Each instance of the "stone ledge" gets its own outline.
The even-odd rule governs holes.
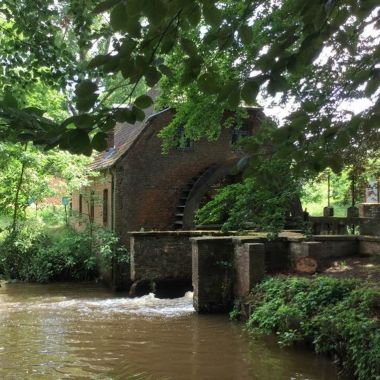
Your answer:
[[[202,236],[209,235],[214,236],[214,235],[218,236],[220,235],[225,236],[226,234],[219,231],[185,231],[181,230],[177,231],[175,230],[173,231],[134,231],[128,232],[129,235],[134,236]]]
[[[354,235],[313,235],[313,239],[308,241],[353,241],[358,240],[358,236]]]
[[[231,241],[233,237],[229,236],[202,236],[200,237],[191,237],[190,240],[191,242],[206,241]]]
[[[359,241],[372,242],[379,242],[380,244],[380,236],[371,236],[359,235],[358,238]]]

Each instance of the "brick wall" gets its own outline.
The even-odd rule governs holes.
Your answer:
[[[128,241],[127,231],[144,229],[149,230],[169,230],[173,228],[176,210],[182,189],[188,184],[190,180],[202,170],[209,167],[213,164],[229,163],[239,157],[231,148],[231,131],[226,129],[222,130],[220,138],[216,141],[211,142],[204,139],[194,143],[193,149],[186,151],[172,149],[168,155],[161,155],[161,141],[157,136],[161,129],[171,121],[172,114],[169,110],[154,117],[135,143],[126,154],[116,165],[115,203],[115,227],[124,242]],[[253,110],[250,119],[250,124],[254,131],[258,126],[257,114],[261,111]]]
[[[112,206],[113,202],[112,197],[112,177],[111,173],[105,171],[100,174],[100,176],[95,179],[90,186],[82,188],[80,192],[74,192],[72,195],[72,208],[73,212],[72,225],[79,227],[80,222],[88,222],[91,214],[91,195],[92,193],[93,205],[93,220],[94,224],[111,229],[112,227]],[[107,211],[108,216],[105,224],[103,219],[104,213],[104,205],[103,198],[104,190],[107,190],[108,194],[107,201],[108,204]],[[80,193],[82,196],[82,215],[79,214],[79,201]]]

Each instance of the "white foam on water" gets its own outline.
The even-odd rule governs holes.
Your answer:
[[[159,316],[176,317],[193,313],[194,309],[192,304],[193,292],[187,292],[183,297],[172,299],[157,299],[153,293],[137,298],[94,298],[88,299],[84,298],[68,299],[65,297],[58,297],[48,301],[44,300],[40,300],[37,302],[16,302],[3,304],[2,307],[14,311],[29,311],[39,309],[50,310],[54,311],[65,310],[76,311],[83,315],[98,314],[127,314],[147,316]]]

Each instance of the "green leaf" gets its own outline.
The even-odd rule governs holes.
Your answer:
[[[124,38],[120,47],[119,53],[121,57],[129,58],[129,57],[135,48],[136,47],[136,43],[135,41],[130,39],[131,38]]]
[[[206,94],[214,94],[218,92],[219,91],[219,87],[217,79],[215,74],[210,73],[205,73],[199,77],[197,83],[198,83],[198,87]]]
[[[124,3],[119,3],[112,9],[110,17],[110,22],[113,30],[115,31],[119,31],[124,30],[127,18],[128,17]]]
[[[106,133],[102,132],[98,132],[93,138],[91,142],[91,144],[92,148],[93,148],[100,152],[105,150],[107,148],[108,142],[108,136]]]
[[[234,40],[234,31],[231,27],[225,26],[220,29],[220,30],[218,34],[218,45],[221,50],[225,49],[231,46]]]
[[[164,38],[161,45],[161,53],[166,54],[170,52],[173,48],[175,45],[177,41],[173,36],[169,36],[165,38]]]
[[[94,13],[97,14],[102,13],[109,10],[110,9],[121,0],[107,0],[98,4],[94,9]]]
[[[29,114],[34,114],[38,116],[42,117],[45,112],[45,111],[40,109],[36,107],[28,107],[24,109],[23,110],[23,111]]]
[[[3,102],[2,102],[5,107],[14,108],[18,108],[18,102],[16,98],[8,91],[6,91],[3,98]]]
[[[157,84],[161,77],[161,73],[157,71],[158,70],[154,67],[150,67],[146,73],[145,74],[145,79],[148,86],[153,87]]]
[[[135,63],[133,59],[127,58],[126,59],[122,59],[120,60],[120,64],[119,68],[125,80],[126,79],[133,76],[136,72],[135,67]]]
[[[141,25],[138,19],[138,17],[128,16],[125,21],[123,29],[124,30],[132,37],[136,37],[136,38],[140,37],[141,33]]]
[[[218,102],[225,101],[233,91],[238,91],[240,83],[236,80],[231,80],[227,82],[226,82],[222,88],[220,89],[217,100]]]
[[[217,8],[216,8],[214,4],[210,3],[206,3],[204,4],[203,5],[203,15],[206,23],[213,27],[219,27],[222,21],[222,16],[221,11]]]
[[[92,149],[90,144],[90,140],[87,132],[82,129],[73,129],[75,130],[70,130],[65,133],[66,139],[67,137],[68,148],[72,153],[79,154],[91,155]]]
[[[173,71],[167,66],[163,64],[159,65],[158,67],[162,74],[163,74],[170,78],[173,77]]]
[[[119,68],[120,62],[120,57],[117,55],[113,56],[108,56],[107,62],[103,65],[103,71],[106,73],[117,72]]]
[[[128,0],[125,5],[126,9],[128,15],[131,16],[139,15],[141,12],[144,6],[144,2],[140,0]]]
[[[227,100],[229,106],[233,109],[237,108],[240,104],[240,93],[239,89],[236,89],[230,94]]]
[[[167,13],[167,9],[165,4],[160,0],[149,0],[145,2],[144,1],[144,6],[142,10],[148,19],[150,24],[157,26],[165,19]]]
[[[83,114],[79,115],[76,115],[71,117],[71,122],[74,123],[75,126],[80,129],[91,129],[94,125],[95,123],[93,117],[87,114]]]
[[[268,92],[273,96],[278,92],[282,92],[287,90],[288,86],[287,80],[284,77],[280,76],[273,76],[270,80],[268,84]]]
[[[301,104],[303,110],[307,112],[314,112],[318,109],[318,105],[313,101],[305,101],[305,102]]]
[[[105,118],[105,120],[98,123],[99,128],[103,131],[108,131],[114,128],[116,123],[116,121],[114,117],[109,116]]]
[[[83,80],[77,85],[76,90],[76,95],[79,97],[86,97],[92,94],[96,91],[97,91],[97,85],[90,80]]]
[[[252,27],[249,26],[244,24],[239,29],[239,34],[240,38],[244,45],[248,45],[252,43],[253,39],[253,32]]]
[[[196,56],[198,51],[197,47],[193,41],[187,38],[182,38],[180,42],[181,46],[185,53],[186,53],[190,56]]]
[[[132,112],[134,115],[137,121],[143,121],[145,119],[145,115],[144,111],[143,111],[139,108],[135,106],[132,107]]]
[[[153,104],[153,101],[151,97],[147,95],[141,95],[135,100],[134,104],[138,107],[142,109],[145,109],[149,107]]]
[[[256,98],[259,91],[260,86],[258,82],[257,81],[253,79],[249,79],[243,86],[241,92],[241,96],[244,101],[249,105],[251,105],[255,103],[256,102]]]
[[[95,104],[97,100],[98,96],[97,94],[93,94],[85,97],[78,97],[76,101],[76,106],[79,112],[86,112],[90,110]]]
[[[181,86],[186,86],[195,80],[199,74],[201,70],[202,59],[200,57],[196,56],[185,60],[185,67],[184,71],[181,76],[180,81]]]
[[[130,124],[134,124],[136,121],[136,114],[129,109],[118,109],[115,113],[115,115],[116,121],[121,123],[126,122]]]
[[[377,91],[380,87],[380,69],[374,69],[372,75],[369,80],[366,86],[365,91],[365,95],[369,97]]]
[[[89,62],[87,66],[89,69],[99,67],[103,65],[107,62],[109,56],[105,55],[97,55]]]
[[[199,5],[195,3],[188,9],[185,15],[185,16],[189,22],[193,27],[196,27],[199,23],[201,19],[201,9]]]

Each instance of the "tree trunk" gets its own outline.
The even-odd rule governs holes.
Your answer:
[[[24,175],[26,164],[25,160],[22,163],[20,175],[17,185],[15,197],[13,215],[12,228],[12,232],[14,233],[16,229],[17,225],[17,215],[19,207],[19,197]],[[24,152],[28,151],[27,150],[28,143],[25,143]]]

